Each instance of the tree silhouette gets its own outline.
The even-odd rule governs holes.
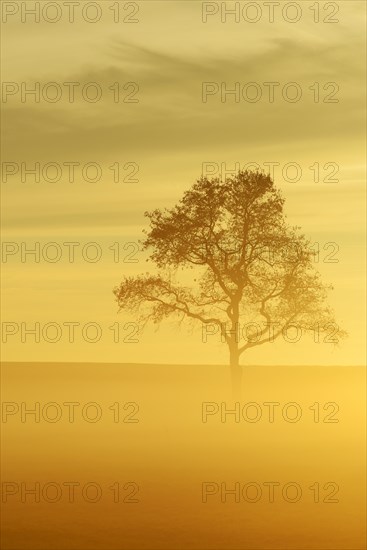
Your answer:
[[[151,322],[158,323],[165,318],[173,315],[194,320],[219,330],[223,341],[228,345],[233,389],[240,387],[242,370],[239,363],[240,356],[247,350],[278,338],[289,327],[295,325],[302,331],[327,331],[336,326],[333,315],[326,303],[327,287],[321,281],[313,260],[315,254],[305,236],[299,232],[300,228],[288,226],[283,210],[284,200],[268,174],[257,171],[241,171],[235,177],[224,180],[201,178],[183,196],[177,205],[171,209],[159,210],[144,213],[151,221],[142,247],[151,251],[150,258],[161,271],[157,273],[125,278],[114,293],[120,308],[137,312],[141,323]],[[175,283],[175,275],[179,268],[195,268],[197,274],[194,283],[189,286]],[[333,336],[344,336],[344,332],[336,328]],[[245,342],[243,336],[243,326],[247,327]]]

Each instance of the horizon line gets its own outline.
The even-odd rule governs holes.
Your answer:
[[[170,366],[185,367],[189,366],[208,367],[227,367],[231,365],[224,363],[178,363],[135,363],[129,362],[121,363],[117,362],[75,361],[77,362],[69,361],[0,361],[0,365],[5,364],[53,364],[58,365],[58,364],[81,365],[101,365],[138,366]],[[322,365],[318,364],[245,364],[239,366],[244,367],[345,367],[352,368],[350,367],[366,368],[367,365],[359,364],[335,364],[337,365],[327,364]]]

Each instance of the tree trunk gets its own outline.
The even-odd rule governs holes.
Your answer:
[[[231,382],[232,384],[232,398],[236,401],[241,401],[241,395],[242,369],[239,363],[239,341],[240,337],[239,332],[239,297],[232,300],[232,312],[230,316],[231,320],[231,326],[230,337],[228,341],[230,356]]]
[[[242,372],[242,368],[239,364],[239,354],[237,345],[230,346],[230,366],[231,374],[232,392],[232,396],[235,401],[240,401],[241,399]]]

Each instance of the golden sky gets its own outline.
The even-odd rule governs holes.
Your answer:
[[[172,206],[202,173],[202,163],[225,163],[230,168],[236,163],[279,163],[274,170],[275,183],[283,190],[289,222],[300,226],[312,241],[320,244],[320,260],[317,265],[326,281],[335,286],[329,300],[341,325],[350,335],[339,347],[302,338],[298,344],[281,341],[252,350],[241,362],[265,364],[363,364],[365,349],[364,225],[365,207],[365,43],[365,2],[351,0],[339,2],[338,23],[314,22],[313,2],[303,1],[300,21],[291,24],[275,12],[275,21],[270,24],[264,7],[258,23],[222,21],[218,13],[202,22],[202,1],[138,1],[137,23],[114,22],[109,0],[100,2],[102,19],[94,24],[83,21],[77,9],[74,23],[68,22],[64,11],[57,23],[22,21],[20,12],[2,23],[2,81],[30,87],[55,82],[62,88],[62,98],[53,104],[41,98],[38,103],[29,95],[22,103],[20,91],[2,100],[4,142],[1,161],[16,163],[20,172],[2,181],[2,240],[17,247],[55,242],[63,251],[60,261],[53,263],[28,257],[22,262],[20,251],[8,256],[3,277],[2,321],[15,323],[19,329],[3,347],[3,359],[11,361],[78,361],[180,363],[226,363],[228,350],[216,339],[203,345],[200,325],[192,332],[166,324],[157,333],[149,327],[138,335],[138,342],[113,342],[114,333],[109,327],[120,322],[120,341],[133,331],[124,323],[136,321],[130,314],[118,314],[112,291],[123,276],[155,269],[135,248],[145,225],[144,211]],[[32,335],[21,343],[21,323],[36,324],[80,322],[71,344],[65,327],[59,343],[32,343]],[[259,102],[235,101],[233,94],[223,103],[219,92],[202,102],[202,82],[226,83],[228,90],[255,81],[263,94]],[[21,182],[21,162],[29,169],[38,161],[41,167],[51,162],[64,167],[59,182],[35,181],[30,174]],[[102,336],[98,343],[83,342],[80,327],[91,322],[100,324]],[[93,81],[103,90],[101,100],[95,103],[83,100],[79,89]],[[103,255],[95,264],[82,259],[81,251],[85,243],[96,242]],[[81,167],[90,162],[99,164],[102,174],[99,182],[83,181]],[[295,104],[284,99],[280,90],[293,81],[302,91],[302,98]],[[122,178],[138,165],[135,182],[115,181],[110,166],[120,162]],[[115,102],[111,86],[119,82],[121,97],[138,89],[138,102]],[[292,168],[284,179],[283,167],[296,162],[303,172],[298,182],[292,182]],[[76,261],[70,264],[64,242],[76,242]],[[138,262],[114,262],[113,243],[119,243],[121,257]],[[74,103],[68,101],[66,82],[77,82]],[[268,102],[266,82],[277,82],[274,102]],[[67,163],[77,162],[74,182],[68,181]],[[320,181],[314,181],[315,162],[319,165]],[[320,92],[320,102],[313,101],[316,87]],[[325,17],[324,2],[320,2],[320,18]],[[323,181],[328,175],[339,181]],[[328,97],[339,102],[324,102]],[[338,173],[330,175],[337,164]]]

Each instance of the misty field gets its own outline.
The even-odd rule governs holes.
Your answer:
[[[40,549],[219,550],[311,549],[324,550],[358,550],[364,548],[364,447],[363,434],[365,376],[363,367],[243,366],[242,400],[236,404],[231,398],[229,366],[5,363],[2,368],[2,546],[5,550]]]

